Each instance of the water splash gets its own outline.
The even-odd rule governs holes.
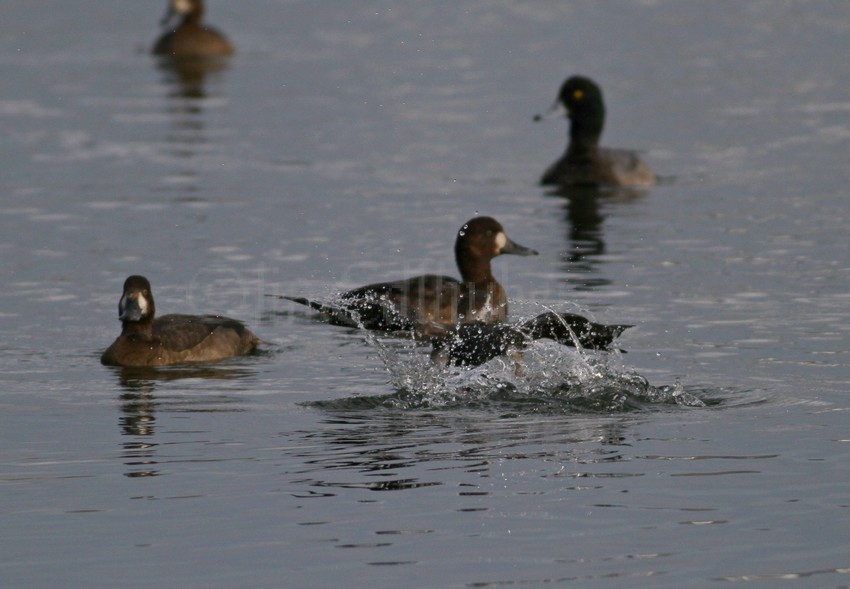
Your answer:
[[[624,366],[622,353],[613,344],[609,352],[597,352],[583,348],[579,337],[564,320],[560,319],[574,347],[546,339],[531,341],[525,349],[494,358],[476,367],[460,367],[432,362],[430,346],[420,338],[375,332],[367,328],[356,310],[345,310],[346,321],[356,326],[384,364],[395,392],[388,395],[349,398],[312,403],[327,409],[353,410],[379,407],[404,410],[421,409],[484,408],[526,413],[617,412],[646,410],[655,406],[704,407],[708,404],[695,393],[687,391],[679,382],[672,386],[653,387],[645,377]],[[547,306],[535,304],[536,308],[561,315]]]
[[[621,352],[595,353],[580,348],[575,350],[550,341],[537,341],[516,357],[498,357],[478,367],[470,368],[437,365],[431,361],[428,348],[414,341],[383,338],[364,330],[365,337],[384,364],[396,393],[389,395],[321,403],[338,409],[377,407],[410,409],[490,408],[505,411],[529,413],[606,412],[642,411],[656,406],[705,407],[707,403],[677,381],[675,385],[656,387],[635,371],[625,368]]]

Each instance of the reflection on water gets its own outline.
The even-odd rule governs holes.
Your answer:
[[[170,90],[169,96],[176,98],[202,99],[207,97],[206,87],[207,79],[220,75],[229,68],[229,61],[225,58],[200,58],[186,57],[182,58],[160,57],[157,61],[157,66],[163,74],[163,80]],[[200,110],[202,102],[196,102],[195,109]]]
[[[138,439],[122,443],[122,456],[128,469],[124,475],[130,477],[146,477],[159,475],[157,453],[159,444],[153,440],[157,432],[157,413],[189,413],[206,412],[229,413],[243,411],[238,397],[218,393],[187,396],[183,394],[173,396],[157,395],[155,391],[165,383],[186,379],[215,380],[234,380],[244,378],[253,374],[252,370],[203,365],[196,367],[134,368],[115,368],[120,386],[126,391],[120,395],[122,414],[119,418],[119,428],[123,436],[130,436]]]
[[[567,226],[567,247],[561,258],[565,265],[566,274],[565,281],[579,291],[595,290],[610,285],[612,281],[598,274],[597,266],[600,258],[607,252],[602,226],[605,216],[602,210],[604,205],[611,203],[626,203],[645,196],[648,191],[625,188],[601,188],[593,186],[562,186],[546,192],[547,196],[565,199],[564,209]]]
[[[454,471],[468,472],[478,479],[493,476],[494,466],[506,460],[545,460],[553,464],[603,464],[622,460],[621,448],[630,447],[629,430],[633,417],[595,419],[560,417],[545,421],[538,418],[504,417],[494,421],[488,415],[470,411],[452,412],[392,411],[377,415],[342,409],[329,409],[329,414],[318,431],[298,431],[287,433],[287,437],[296,438],[285,452],[292,454],[302,466],[289,474],[299,475],[299,481],[311,490],[297,492],[307,497],[336,496],[334,489],[360,489],[373,491],[404,490],[443,485],[457,477]],[[460,489],[459,495],[488,495],[487,491],[469,487]],[[554,476],[566,476],[565,472],[556,467]],[[581,473],[573,473],[574,478],[581,478]]]
[[[183,194],[178,200],[184,202],[202,200],[197,194],[199,190],[199,181],[196,158],[205,154],[214,147],[206,131],[205,109],[209,109],[211,100],[207,88],[209,82],[223,75],[229,67],[229,61],[224,58],[185,58],[161,57],[155,61],[157,67],[162,73],[162,80],[169,98],[166,110],[170,115],[173,132],[168,135],[167,143],[169,151],[177,161],[184,162],[187,168],[177,174]]]
[[[214,379],[233,380],[247,377],[254,374],[254,370],[229,366],[223,366],[212,364],[201,364],[196,366],[191,365],[156,367],[109,367],[110,370],[114,370],[118,377],[119,384],[129,392],[153,392],[157,385],[166,382],[187,379]]]

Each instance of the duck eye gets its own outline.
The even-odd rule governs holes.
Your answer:
[[[573,98],[577,100],[581,100],[584,96],[584,92],[580,89],[577,89],[573,91]]]

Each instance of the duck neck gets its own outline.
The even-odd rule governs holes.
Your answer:
[[[461,314],[464,321],[472,321],[479,320],[487,323],[504,320],[507,312],[507,304],[504,291],[492,274],[490,260],[486,259],[474,264],[459,265],[464,283],[462,294]]]
[[[457,255],[456,261],[464,283],[472,283],[479,287],[488,285],[490,283],[495,282],[491,269],[491,260],[472,257],[468,258]]]
[[[152,329],[153,323],[153,319],[144,319],[140,321],[126,321],[122,322],[122,336],[135,336],[147,340],[151,340],[153,337]]]
[[[204,7],[202,2],[197,2],[189,12],[185,14],[182,23],[184,25],[200,26],[204,15]]]
[[[601,132],[584,124],[579,124],[573,123],[570,128],[569,139],[568,155],[579,156],[583,156],[594,155],[598,152]]]

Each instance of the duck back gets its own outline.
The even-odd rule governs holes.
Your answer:
[[[347,309],[357,316],[360,324],[369,329],[396,330],[425,329],[432,324],[453,325],[458,321],[459,307],[459,294],[462,289],[461,283],[453,277],[428,274],[407,279],[371,284],[348,291],[342,296],[342,300]]]
[[[182,25],[175,30],[163,34],[154,46],[152,52],[157,55],[163,55],[175,57],[211,57],[231,55],[234,51],[233,47],[223,34],[211,27],[190,27]]]
[[[102,354],[102,364],[125,366],[160,366],[183,363],[215,361],[250,353],[262,342],[239,321],[225,317],[209,315],[202,316],[172,314],[154,319],[152,327],[152,336],[148,337],[138,333],[123,334]]]

